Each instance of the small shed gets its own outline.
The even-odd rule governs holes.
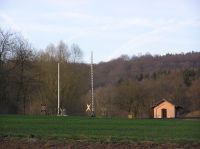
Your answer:
[[[177,106],[171,102],[165,99],[164,99],[160,101],[152,107],[153,111],[153,117],[156,118],[175,118],[179,116],[179,109],[183,109],[182,108],[181,106]]]

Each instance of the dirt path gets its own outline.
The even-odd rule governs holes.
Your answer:
[[[46,149],[198,149],[200,148],[200,144],[174,144],[156,144],[151,142],[137,143],[105,143],[93,142],[69,141],[61,141],[57,140],[43,141],[35,139],[0,139],[0,149]]]

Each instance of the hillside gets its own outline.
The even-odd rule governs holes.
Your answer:
[[[200,69],[200,52],[193,52],[189,53],[172,55],[174,54],[169,54],[162,56],[158,56],[146,55],[139,57],[134,57],[130,59],[126,57],[121,57],[104,63],[104,62],[100,63],[95,66],[95,85],[98,86],[103,86],[107,84],[114,83],[121,80],[121,79],[126,80],[133,79],[141,76],[142,75],[147,77],[152,75],[156,72],[182,71],[189,69]]]

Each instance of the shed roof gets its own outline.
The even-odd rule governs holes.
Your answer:
[[[153,108],[157,106],[166,101],[170,103],[176,107],[177,108],[182,108],[182,106],[179,106],[168,100],[164,99],[161,100],[151,107]]]

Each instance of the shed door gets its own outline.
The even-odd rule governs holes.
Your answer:
[[[162,109],[161,111],[162,115],[162,118],[167,118],[167,109]]]

